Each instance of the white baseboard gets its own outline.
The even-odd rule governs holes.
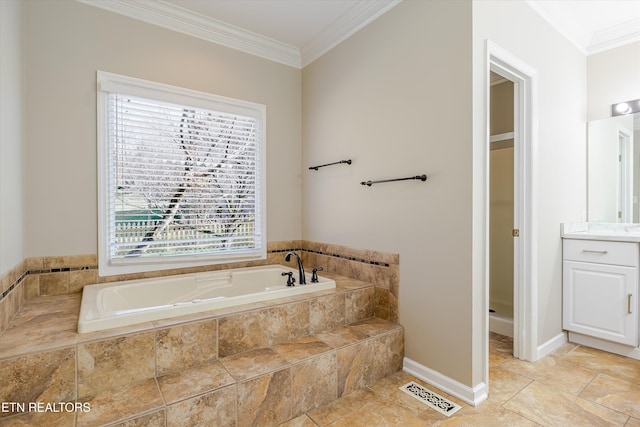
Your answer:
[[[613,353],[638,360],[640,360],[640,348],[616,343],[572,332],[569,332],[569,340],[570,342],[594,348]]]
[[[513,338],[513,319],[497,315],[491,314],[489,316],[489,331],[505,336]]]
[[[544,343],[537,348],[537,361],[559,348],[563,345],[568,342],[568,338],[566,332],[562,332]]]
[[[488,398],[488,394],[487,384],[483,383],[479,384],[472,388],[463,384],[408,358],[405,357],[403,361],[403,371],[408,373],[459,399],[472,406],[476,406]]]

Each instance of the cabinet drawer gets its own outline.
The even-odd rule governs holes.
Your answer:
[[[638,244],[630,242],[617,242],[590,240],[568,239],[563,239],[563,259],[567,260],[596,263],[627,266],[634,267],[638,266]]]

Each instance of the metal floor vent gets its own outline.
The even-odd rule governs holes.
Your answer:
[[[398,388],[401,390],[439,412],[445,416],[449,417],[462,408],[461,406],[454,403],[432,391],[412,381]]]

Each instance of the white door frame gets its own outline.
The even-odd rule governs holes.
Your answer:
[[[618,221],[625,223],[633,223],[633,186],[628,184],[632,182],[633,170],[633,158],[632,131],[628,130],[621,126],[618,126],[618,142],[619,164],[618,191]]]
[[[537,71],[504,49],[487,39],[486,76],[486,138],[485,189],[484,200],[487,230],[489,225],[489,122],[489,106],[490,70],[514,82],[514,228],[519,229],[520,235],[514,239],[514,356],[524,360],[533,361],[537,360],[537,324],[538,320],[537,299],[537,208],[536,185],[537,157]],[[483,333],[488,340],[489,288],[489,259],[488,255],[489,242],[488,233],[484,233],[485,271],[483,283],[484,299],[484,311],[488,319],[484,322]],[[488,350],[484,362],[488,382]]]

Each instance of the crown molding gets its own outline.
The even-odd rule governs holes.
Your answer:
[[[601,52],[640,40],[640,19],[634,19],[618,25],[591,33],[581,28],[569,17],[564,17],[550,12],[545,6],[545,2],[538,0],[526,0],[526,3],[533,9],[557,31],[561,34],[585,55],[589,55]]]
[[[619,25],[595,32],[592,36],[587,47],[587,54],[593,54],[617,47],[640,40],[640,18],[636,18]]]
[[[342,16],[330,25],[310,42],[301,48],[284,43],[224,22],[174,5],[161,0],[76,0],[81,3],[93,6],[188,35],[300,69],[307,65],[400,3],[403,0],[360,0]]]
[[[400,3],[403,0],[360,0],[342,16],[331,24],[310,42],[301,47],[301,52],[302,66],[303,68],[311,63],[321,56]]]
[[[160,0],[76,0],[79,2],[130,17],[142,21],[218,44],[290,66],[300,68],[302,63],[298,48],[226,23],[188,10]]]

